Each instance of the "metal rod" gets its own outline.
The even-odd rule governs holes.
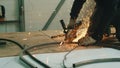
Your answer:
[[[61,0],[57,6],[55,10],[50,17],[46,23],[42,30],[47,30],[48,27],[51,23],[59,11],[63,4],[64,4],[65,0]]]
[[[66,28],[66,24],[65,26],[64,20],[60,20],[60,24],[61,23],[63,29],[65,30]]]
[[[73,68],[78,67],[89,64],[97,63],[108,62],[120,62],[120,58],[104,58],[100,59],[95,59],[83,61],[76,63],[73,64]]]
[[[28,55],[29,57],[40,65],[44,67],[45,68],[51,68],[51,67],[41,61],[36,58],[31,54],[29,52],[25,52],[35,47],[37,47],[41,46],[42,48],[42,46],[47,47],[45,45],[58,44],[60,43],[58,42],[50,42],[52,43],[47,43],[43,44],[35,45],[27,48],[22,51],[19,56],[21,60],[22,59],[24,63],[25,61],[25,63],[29,61],[23,59],[26,59],[23,57],[24,53]],[[31,65],[32,66],[36,67],[37,66]],[[32,63],[28,63],[26,64],[30,64]]]
[[[18,27],[19,25],[19,31],[21,32],[25,31],[25,16],[24,12],[25,14],[24,9],[24,0],[18,0],[19,12],[19,22]]]

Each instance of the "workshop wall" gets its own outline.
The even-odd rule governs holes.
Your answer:
[[[17,32],[18,30],[17,23],[19,22],[12,22],[12,23],[7,21],[16,21],[18,20],[18,0],[0,0],[0,5],[3,5],[5,8],[5,16],[4,21],[6,21],[8,22],[0,22],[0,33],[3,32]]]
[[[37,31],[42,30],[42,29],[45,25],[51,15],[55,10],[55,9],[61,0],[49,0],[51,1],[45,0],[25,0],[25,17],[26,31]],[[59,20],[64,19],[67,24],[68,22],[70,9],[72,4],[73,0],[65,0],[65,2],[56,16],[49,26],[47,30],[55,30],[62,29]]]
[[[24,0],[25,14],[25,31],[38,31],[42,30],[42,29],[51,15],[55,10],[55,8],[56,8],[58,4],[61,0],[49,0],[51,1],[45,0]],[[61,27],[61,23],[60,25],[59,20],[64,19],[66,23],[68,23],[69,13],[73,0],[66,0],[64,4],[60,10],[55,18],[50,25],[49,24],[48,30],[55,29],[53,30],[62,29]],[[18,0],[1,0],[0,3],[0,4],[4,4],[6,11],[6,18],[4,18],[8,21],[9,20],[16,20],[18,17],[18,2],[15,2]],[[19,28],[17,24],[13,23],[13,25],[11,24],[0,24],[0,32],[17,32]]]
[[[49,0],[51,1],[45,0],[24,0],[25,16],[25,31],[41,31],[45,25],[51,15],[55,10],[55,9],[61,0]],[[66,25],[70,22],[69,21],[70,15],[69,15],[71,8],[72,5],[74,0],[65,0],[65,2],[58,13],[54,19],[48,27],[47,31],[48,30],[57,30],[62,29],[61,25],[59,21],[62,19],[64,20]],[[6,18],[4,19],[9,20],[14,20],[18,19],[18,2],[15,2],[18,0],[1,0],[0,3],[1,4],[5,4],[6,10]],[[17,23],[16,25],[17,21],[16,23],[6,24],[0,24],[0,32],[15,32],[19,31],[18,28],[19,30],[19,26]]]
[[[18,1],[16,0],[0,0],[0,5],[3,5],[5,8],[5,20],[8,20],[6,21],[11,20],[18,20]]]
[[[49,18],[52,14],[52,13],[56,11],[55,9],[60,2],[61,1],[63,0],[49,0],[51,1],[45,0],[25,0],[25,17],[26,31],[38,31],[43,29],[43,28],[47,22]],[[69,21],[70,15],[69,14],[74,0],[65,0],[65,1],[61,8],[51,23],[48,27],[47,30],[58,30],[62,29],[60,22],[61,18],[62,19],[64,20],[66,25],[70,22]],[[81,12],[78,18],[79,20],[86,17],[90,17],[91,14],[94,8],[95,4],[94,0],[87,0],[85,4],[84,3],[84,7]]]

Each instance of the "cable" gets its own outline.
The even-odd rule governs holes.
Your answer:
[[[26,63],[26,62],[30,62],[28,61],[23,57],[23,56],[25,52],[35,47],[39,47],[39,46],[43,48],[43,47],[48,47],[48,45],[50,46],[52,44],[59,44],[61,42],[49,42],[51,43],[46,43],[32,46],[25,49],[21,52],[19,57],[20,57],[21,60],[25,60],[26,61],[22,61]],[[51,68],[51,67],[42,62],[33,56],[31,55],[33,54],[28,53],[30,54],[27,54],[31,59],[35,61],[40,65],[41,65],[46,68]],[[63,63],[63,67],[66,68],[65,63],[64,65],[64,60],[65,60],[67,55],[79,46],[76,46],[76,47],[70,50],[64,57]],[[38,68],[35,66],[34,66],[34,67]],[[28,65],[29,65],[29,64],[28,63]],[[46,45],[47,45],[47,46],[46,46]]]
[[[20,60],[21,60],[31,68],[38,68],[36,66],[29,62],[25,59],[24,58],[20,58]]]
[[[17,45],[22,49],[24,49],[24,47],[19,43],[13,40],[2,38],[0,38],[0,40],[7,41],[11,42]]]
[[[120,62],[120,58],[104,58],[100,59],[95,59],[83,61],[81,62],[73,63],[73,68],[78,67],[89,64],[97,63],[106,62]],[[120,50],[120,46],[118,45],[109,45],[107,42],[107,46],[105,43],[103,47],[114,48],[112,49]]]
[[[89,64],[97,63],[108,62],[120,62],[120,58],[102,58],[100,59],[96,59],[88,60],[80,62],[75,63],[73,64],[73,68],[78,67]]]
[[[2,38],[0,38],[0,40],[11,42],[15,44],[22,49],[24,49],[24,46],[17,42],[13,40]],[[36,68],[34,65],[29,62],[25,62],[27,61],[24,59],[22,59],[24,62],[32,68]],[[30,53],[28,51],[24,51],[28,54]]]
[[[43,47],[49,47],[45,45],[51,45],[51,44],[59,44],[59,42],[50,42],[50,43],[44,43],[44,44],[34,45],[34,46],[29,47],[25,49],[21,53],[20,56],[19,56],[21,60],[25,60],[25,61],[22,62],[29,62],[29,61],[25,60],[25,58],[23,57],[24,53],[28,50],[32,49],[32,48],[41,46],[41,47],[43,48]],[[51,68],[50,66],[47,65],[48,65],[40,61],[41,61],[36,58],[34,56],[32,56],[32,54],[29,53],[29,54],[27,53],[27,54],[32,60],[36,61],[39,65],[43,66],[44,68]],[[36,66],[33,66],[37,68]],[[44,46],[42,47],[42,46]]]
[[[50,68],[50,67],[37,59],[30,54],[27,50],[33,48],[34,47],[47,45],[50,44],[48,45],[53,44],[58,44],[56,43],[50,43],[38,45],[30,47],[29,47],[25,49],[24,48],[21,44],[15,41],[9,39],[1,38],[0,39],[0,40],[7,41],[11,42],[19,46],[23,51],[25,53],[28,55],[30,56],[28,57],[30,57],[35,61],[41,65],[46,68]],[[38,68],[36,66],[32,64],[24,58],[23,57],[23,53],[21,53],[20,58],[22,61],[32,68]]]
[[[77,46],[75,47],[69,51],[69,52],[64,55],[63,63],[63,67],[66,68],[67,68],[65,64],[65,60],[68,58],[66,58],[68,54],[69,54],[78,47],[80,46]]]

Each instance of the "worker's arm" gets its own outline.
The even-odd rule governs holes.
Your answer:
[[[74,0],[74,2],[72,6],[70,15],[72,19],[76,19],[77,18],[80,11],[83,5],[86,0]]]
[[[67,27],[68,28],[72,28],[72,27],[76,22],[76,20],[81,9],[83,5],[86,0],[74,0],[71,10],[70,14],[70,18],[69,23]]]

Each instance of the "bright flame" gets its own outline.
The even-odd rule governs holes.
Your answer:
[[[72,41],[74,42],[78,42],[78,40],[82,38],[86,35],[89,25],[89,18],[85,18],[87,19],[83,19],[82,24],[83,25],[80,25],[77,31],[76,36],[76,38]]]
[[[82,20],[82,24],[77,27],[79,28],[72,30],[69,31],[67,39],[60,43],[60,48],[63,47],[68,49],[72,49],[78,45],[76,44],[74,44],[74,42],[79,42],[77,41],[86,36],[89,25],[89,18],[86,18]],[[73,43],[71,43],[72,41]],[[75,30],[75,31],[74,32],[74,30]],[[76,37],[75,38],[75,36],[76,36]],[[69,43],[69,41],[70,41],[70,42]]]

